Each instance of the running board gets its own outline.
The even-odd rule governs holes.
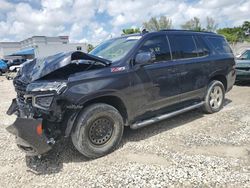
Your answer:
[[[135,123],[135,124],[130,125],[130,128],[133,129],[137,129],[148,125],[154,123],[159,122],[159,121],[167,119],[180,114],[191,110],[194,109],[198,108],[204,105],[204,102],[200,102],[200,103],[195,104],[191,106],[169,113],[157,116],[150,119]]]

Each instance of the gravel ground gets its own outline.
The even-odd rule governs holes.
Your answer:
[[[116,187],[250,187],[250,85],[235,86],[232,91],[228,93],[223,110],[215,114],[205,115],[199,110],[195,110],[165,121],[134,131],[127,128],[124,134],[123,140],[120,147],[114,152],[104,157],[94,160],[88,160],[81,156],[73,147],[69,140],[65,140],[57,144],[54,149],[45,156],[40,159],[36,158],[26,157],[15,145],[15,138],[4,129],[15,120],[15,116],[7,116],[5,113],[15,95],[11,81],[6,80],[4,77],[0,77],[0,116],[1,120],[0,127],[0,183],[1,187]]]

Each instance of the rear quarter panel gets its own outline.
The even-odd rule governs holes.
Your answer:
[[[204,37],[204,39],[209,47],[211,51],[210,58],[210,63],[208,67],[208,72],[209,72],[208,76],[209,80],[207,81],[210,81],[213,77],[218,76],[223,76],[226,78],[227,82],[227,88],[225,88],[226,91],[230,90],[232,88],[235,81],[235,58],[233,54],[234,53],[224,53],[220,51],[215,49],[210,42],[207,37]],[[218,36],[215,37],[223,37],[218,35]],[[230,49],[229,43],[228,46]]]

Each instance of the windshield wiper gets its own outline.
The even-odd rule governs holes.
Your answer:
[[[75,52],[74,57],[72,53],[72,57],[71,60],[87,60],[99,62],[103,63],[108,66],[109,65],[110,65],[112,61],[108,60],[109,59],[100,58],[100,57],[89,54],[82,52]]]

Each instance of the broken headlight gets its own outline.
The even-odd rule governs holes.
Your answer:
[[[60,94],[64,91],[67,86],[67,83],[65,82],[58,82],[54,81],[56,82],[34,82],[28,85],[26,90],[30,92],[37,92],[50,91],[54,91],[58,94]]]
[[[37,95],[39,96],[34,96],[33,101],[33,106],[36,107],[43,109],[48,109],[50,106],[53,100],[53,95],[39,95],[41,96]]]

